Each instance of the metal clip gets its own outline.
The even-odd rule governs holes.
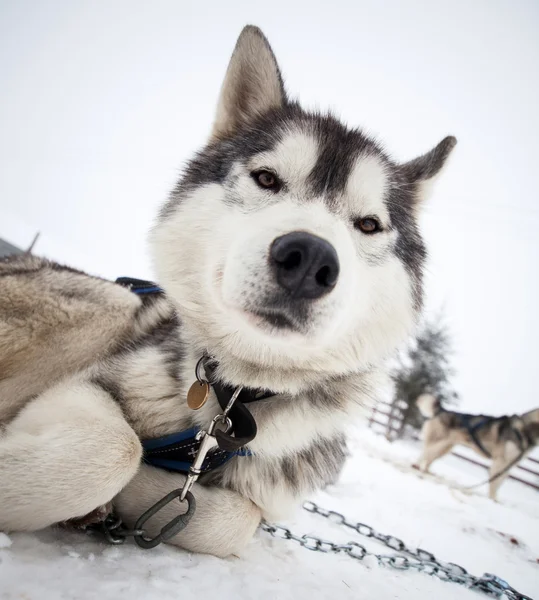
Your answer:
[[[234,392],[223,412],[214,417],[207,431],[202,430],[198,433],[197,438],[201,443],[193,463],[190,468],[185,482],[180,495],[180,501],[184,500],[199,477],[202,472],[202,467],[208,453],[213,449],[218,447],[218,443],[214,433],[217,426],[220,423],[224,425],[224,431],[227,432],[232,428],[232,423],[229,417],[227,416],[237,399],[243,388],[240,385]]]
[[[184,500],[196,481],[197,481],[202,472],[202,467],[208,453],[213,449],[218,447],[217,438],[213,435],[218,423],[224,423],[226,432],[230,429],[232,425],[230,419],[223,414],[219,414],[213,419],[207,431],[201,430],[196,438],[201,440],[200,446],[193,463],[190,468],[185,482],[180,495],[180,501]]]

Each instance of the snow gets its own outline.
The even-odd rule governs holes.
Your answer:
[[[358,562],[347,557],[310,552],[289,541],[274,539],[260,530],[242,556],[223,560],[203,555],[194,555],[165,545],[147,552],[130,543],[120,547],[108,545],[94,536],[51,529],[34,534],[0,534],[0,599],[7,600],[22,598],[28,600],[144,598],[150,600],[220,598],[253,598],[264,600],[308,598],[349,599],[428,599],[481,598],[477,593],[417,572],[395,571],[381,567],[371,558]],[[391,444],[366,429],[360,429],[353,445],[353,454],[338,484],[312,498],[323,507],[344,512],[351,520],[360,520],[382,531],[402,538],[409,545],[429,550],[442,560],[457,562],[476,575],[488,572],[501,576],[521,592],[533,597],[539,592],[539,508],[536,491],[512,481],[502,485],[499,504],[489,501],[483,488],[465,493],[455,487],[481,480],[485,472],[450,457],[440,460],[434,467],[435,476],[422,476],[408,467],[418,453],[418,444],[401,442]],[[319,516],[300,511],[293,520],[284,524],[298,534],[308,533],[339,542],[357,541],[376,552],[385,553],[384,547],[347,531]]]

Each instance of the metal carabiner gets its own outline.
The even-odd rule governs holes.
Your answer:
[[[150,549],[155,547],[161,543],[167,541],[180,532],[187,526],[194,514],[196,509],[196,504],[194,496],[191,492],[187,492],[185,499],[188,505],[187,511],[183,514],[179,515],[163,526],[159,534],[152,538],[142,534],[134,536],[135,541],[139,547],[146,549]],[[169,493],[142,514],[135,524],[134,530],[142,530],[145,523],[165,506],[175,499],[180,497],[183,489],[179,488]]]
[[[188,472],[187,477],[181,492],[180,501],[184,500],[187,494],[191,489],[202,473],[202,467],[208,453],[212,450],[218,447],[218,443],[214,433],[216,427],[218,423],[223,423],[225,427],[224,432],[228,431],[232,426],[232,423],[228,417],[223,414],[218,414],[212,421],[207,431],[201,430],[197,435],[197,439],[201,442],[193,463]]]

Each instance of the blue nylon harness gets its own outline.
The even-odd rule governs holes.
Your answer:
[[[195,427],[190,429],[160,437],[141,441],[143,448],[143,461],[147,464],[170,471],[187,474],[196,456],[200,443],[198,436],[201,428]],[[232,451],[218,448],[208,455],[202,466],[201,471],[207,473],[223,465],[235,456],[250,456],[251,452],[243,448]],[[163,289],[151,282],[132,278],[122,277],[116,279],[116,283],[128,288],[131,292],[142,296],[154,294],[163,294]]]

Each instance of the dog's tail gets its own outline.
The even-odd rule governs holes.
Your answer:
[[[539,407],[538,409],[534,409],[523,414],[520,417],[524,423],[528,424],[535,423],[539,423]]]
[[[441,403],[436,397],[429,393],[425,393],[420,395],[416,400],[416,404],[419,410],[424,417],[428,418],[432,418],[440,411],[441,407]]]
[[[523,414],[519,417],[520,421],[524,424],[524,429],[527,437],[530,443],[535,446],[539,445],[539,408],[527,412]]]

